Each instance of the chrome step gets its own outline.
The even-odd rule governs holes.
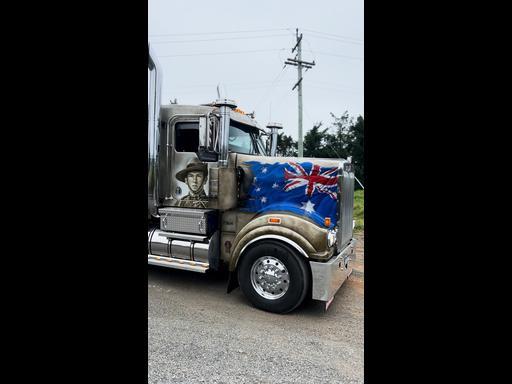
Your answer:
[[[209,269],[209,264],[196,261],[187,260],[160,256],[148,254],[148,264],[177,269],[190,271],[204,273]]]

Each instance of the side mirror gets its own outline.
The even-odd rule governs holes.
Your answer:
[[[215,150],[218,149],[216,143],[218,139],[218,121],[213,113],[206,116],[200,117],[199,122],[199,145],[197,153],[199,160],[203,162],[217,162],[219,158],[219,153]]]
[[[200,161],[203,162],[217,162],[218,160],[218,153],[216,152],[207,150],[204,146],[200,146],[197,154]]]

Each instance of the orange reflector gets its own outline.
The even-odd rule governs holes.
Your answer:
[[[328,227],[331,225],[331,219],[330,217],[326,217],[324,220],[324,224],[327,228]]]
[[[273,224],[281,224],[281,218],[269,218],[268,221],[268,223]]]

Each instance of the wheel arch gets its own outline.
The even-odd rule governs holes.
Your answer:
[[[292,248],[306,261],[309,259],[308,253],[311,253],[315,251],[312,245],[304,237],[285,228],[278,228],[271,226],[264,226],[248,233],[237,242],[234,248],[233,255],[230,261],[229,270],[232,272],[236,271],[239,261],[249,246],[267,240],[274,240],[282,243]]]

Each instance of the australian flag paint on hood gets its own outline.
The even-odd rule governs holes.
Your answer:
[[[248,211],[261,213],[269,211],[289,211],[301,215],[307,216],[319,225],[324,226],[324,221],[327,216],[331,219],[330,229],[334,227],[337,221],[337,186],[338,167],[324,167],[308,162],[294,162],[269,164],[254,161],[244,163],[250,168],[254,178],[248,192],[249,198],[245,206]]]

